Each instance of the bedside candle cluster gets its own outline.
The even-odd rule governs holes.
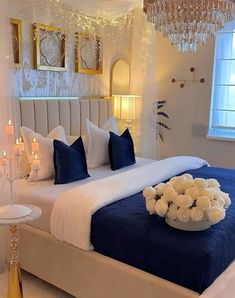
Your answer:
[[[13,172],[16,168],[17,172],[20,159],[25,157],[22,156],[25,149],[24,143],[21,137],[16,139],[16,143],[13,145],[14,131],[14,126],[10,119],[8,123],[5,127],[5,132],[8,138],[9,150],[9,155],[5,149],[3,154],[0,158],[0,164],[3,169],[3,178],[9,182],[10,186],[10,204],[0,207],[0,219],[6,219],[19,218],[27,215],[31,213],[31,209],[24,205],[14,204],[14,197],[13,186],[14,180],[20,176],[18,172],[15,176]],[[33,152],[32,153],[31,167],[36,181],[37,181],[37,175],[40,168],[40,162],[38,158],[39,145],[35,138],[31,146]],[[16,162],[16,167],[14,167],[14,162]]]

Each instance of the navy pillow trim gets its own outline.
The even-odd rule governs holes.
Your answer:
[[[119,136],[112,132],[110,132],[109,149],[110,166],[113,171],[120,169],[124,167],[132,165],[136,162],[135,157],[134,146],[132,138],[130,133],[128,129],[126,129],[123,134]]]
[[[71,146],[68,146],[64,143],[62,141],[56,140],[53,141],[54,150],[54,154],[53,159],[54,159],[55,179],[55,184],[64,184],[84,179],[90,177],[87,167],[85,152],[82,139],[80,136]]]

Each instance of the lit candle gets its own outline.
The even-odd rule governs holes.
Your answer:
[[[17,138],[16,143],[14,146],[14,155],[19,156],[21,155],[21,147]]]
[[[31,155],[28,156],[28,159],[29,161],[31,165],[34,159],[34,152],[32,152]]]
[[[8,125],[6,125],[5,130],[6,135],[9,136],[13,136],[14,134],[14,127],[11,122],[11,120],[9,120],[8,123]]]
[[[39,144],[40,143],[36,142],[36,137],[35,139],[34,137],[33,142],[31,145],[31,150],[36,153],[39,151]]]
[[[40,162],[37,156],[37,155],[36,153],[35,158],[32,162],[32,169],[35,170],[39,170],[40,168]]]
[[[22,137],[19,138],[19,143],[21,150],[22,153],[25,149],[24,143],[22,139]]]
[[[6,151],[4,150],[3,156],[1,158],[1,164],[2,166],[6,166],[7,164],[7,160]]]

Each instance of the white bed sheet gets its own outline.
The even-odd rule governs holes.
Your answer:
[[[89,173],[91,177],[86,179],[67,184],[61,185],[54,185],[54,180],[39,181],[35,184],[29,184],[23,179],[16,180],[14,185],[15,189],[15,199],[17,203],[26,204],[30,204],[35,205],[41,208],[42,214],[40,218],[32,222],[31,225],[36,228],[43,230],[50,233],[50,216],[53,205],[59,195],[68,190],[83,184],[103,178],[117,174],[121,172],[127,171],[153,162],[153,160],[149,159],[140,158],[136,157],[136,164],[116,171],[112,171],[109,165],[93,169],[89,169]]]

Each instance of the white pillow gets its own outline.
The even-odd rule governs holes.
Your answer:
[[[99,128],[93,123],[87,119],[86,120],[86,129],[87,139],[86,137],[87,145],[87,156],[86,154],[88,168],[95,168],[109,163],[109,159],[108,146],[110,135],[109,136],[109,131],[111,131],[117,134],[118,134],[117,123],[116,118],[111,116],[103,126],[102,129]]]
[[[21,134],[23,138],[25,145],[26,155],[27,153],[28,159],[31,152],[31,142],[32,144],[34,138],[36,138],[36,142],[39,143],[39,147],[38,158],[40,161],[40,169],[38,173],[38,180],[48,179],[54,176],[53,151],[54,152],[53,144],[53,140],[56,139],[61,141],[68,145],[68,143],[65,136],[65,132],[63,127],[62,126],[58,126],[49,133],[47,137],[43,137],[43,136],[26,127],[21,127]],[[31,172],[29,178],[30,179],[33,174],[31,170]]]

